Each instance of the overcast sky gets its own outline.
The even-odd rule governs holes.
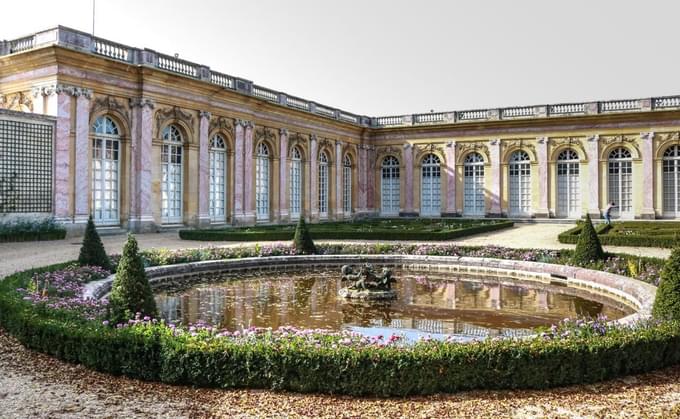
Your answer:
[[[284,0],[251,1],[223,0],[96,0],[95,35],[136,47],[145,47],[210,66],[214,70],[246,78],[267,87],[352,112],[371,116],[535,104],[680,94],[680,65],[678,23],[680,5],[677,1],[529,0],[470,1]],[[3,2],[0,39],[10,39],[60,24],[92,32],[92,0],[26,0]]]

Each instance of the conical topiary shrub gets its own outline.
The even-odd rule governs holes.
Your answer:
[[[672,251],[662,270],[660,282],[656,295],[653,307],[653,317],[668,320],[680,320],[680,247],[676,247]]]
[[[111,311],[111,319],[116,322],[128,320],[139,313],[143,316],[155,316],[157,312],[156,305],[150,285],[146,276],[142,259],[138,252],[138,244],[133,235],[129,234],[119,263],[109,299]]]
[[[575,249],[571,261],[574,265],[581,266],[585,266],[592,262],[600,260],[604,258],[604,252],[596,232],[594,228],[589,215],[587,214]]]
[[[98,266],[111,271],[111,263],[95,227],[92,217],[91,215],[88,220],[82,245],[80,251],[78,262],[81,266],[90,265]]]
[[[305,221],[304,216],[301,215],[298,222],[295,232],[294,239],[294,246],[297,254],[316,254],[316,248],[314,243],[312,239]]]

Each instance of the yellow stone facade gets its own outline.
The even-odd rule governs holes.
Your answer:
[[[680,97],[670,97],[380,117],[360,116],[258,86],[247,80],[212,71],[207,67],[158,53],[115,44],[68,28],[59,28],[0,44],[0,108],[54,117],[54,216],[63,223],[78,225],[95,211],[101,212],[102,195],[107,195],[107,214],[99,220],[133,230],[153,229],[166,225],[208,226],[295,222],[293,183],[301,199],[301,211],[310,221],[339,220],[364,216],[462,216],[578,218],[588,213],[598,218],[609,201],[616,201],[621,218],[674,218],[680,215],[680,180],[674,147],[680,146]],[[398,163],[398,179],[388,180],[382,163],[391,155]],[[472,152],[482,157],[474,169],[470,158]],[[115,191],[109,190],[107,175],[115,177]],[[478,198],[484,201],[481,209],[471,204]],[[225,171],[215,175],[216,164]],[[100,126],[108,118],[109,129]]]

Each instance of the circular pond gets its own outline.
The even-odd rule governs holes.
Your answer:
[[[269,327],[292,326],[306,329],[353,330],[369,336],[398,334],[411,341],[426,335],[436,339],[452,336],[461,341],[489,336],[514,336],[530,334],[533,328],[552,325],[567,317],[604,315],[612,321],[635,312],[632,308],[612,299],[575,288],[499,277],[417,271],[395,268],[397,299],[385,302],[366,302],[350,301],[338,296],[338,290],[347,283],[341,284],[339,268],[321,268],[306,271],[238,272],[226,274],[204,274],[195,279],[189,289],[157,289],[156,298],[161,315],[167,321],[191,324],[202,322],[232,331],[253,327]]]

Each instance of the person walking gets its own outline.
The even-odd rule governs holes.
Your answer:
[[[609,202],[606,208],[604,213],[606,224],[610,225],[611,223],[611,212],[614,207],[616,207],[616,204],[612,201],[610,202]]]

